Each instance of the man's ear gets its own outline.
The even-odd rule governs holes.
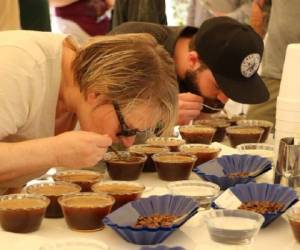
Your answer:
[[[189,51],[188,53],[188,57],[189,69],[191,70],[195,70],[199,68],[200,66],[200,62],[199,57],[197,52],[193,50],[194,51]]]
[[[102,94],[98,93],[94,91],[91,91],[86,94],[86,99],[87,103],[88,103],[93,106],[97,106],[101,104],[105,103],[106,99],[105,101],[105,96]]]

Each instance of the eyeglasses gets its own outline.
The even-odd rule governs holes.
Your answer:
[[[115,101],[113,101],[113,105],[117,115],[120,125],[121,131],[117,133],[117,136],[129,137],[137,135],[139,133],[144,132],[144,131],[134,128],[135,129],[129,128],[129,127],[125,122],[124,117],[117,102]]]

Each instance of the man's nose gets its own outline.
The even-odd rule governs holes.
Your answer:
[[[223,103],[225,104],[229,99],[221,90],[219,94],[218,92],[217,99],[219,100]]]
[[[135,140],[135,136],[131,136],[129,137],[120,137],[120,139],[123,145],[128,148],[128,147],[132,146]]]

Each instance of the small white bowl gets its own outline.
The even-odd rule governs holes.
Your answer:
[[[220,191],[220,187],[214,183],[197,180],[185,180],[183,181],[177,181],[167,184],[168,189],[170,190],[173,195],[182,195],[190,197],[197,201],[200,207],[206,209],[210,208],[210,206],[214,198],[218,195]]]
[[[264,157],[270,160],[274,165],[274,146],[270,144],[258,143],[245,143],[237,146],[238,151],[243,154],[258,155],[262,157]]]
[[[250,244],[254,237],[257,233],[261,227],[264,221],[264,217],[257,213],[249,211],[243,210],[231,210],[222,209],[218,210],[215,210],[206,215],[205,220],[211,239],[217,242],[228,244],[233,244],[237,245],[242,244]]]

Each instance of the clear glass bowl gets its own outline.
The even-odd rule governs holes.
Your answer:
[[[49,204],[49,199],[45,197],[40,195],[24,194],[12,194],[10,195],[4,195],[0,197],[0,212],[1,224],[2,228],[6,231],[18,233],[26,233],[35,231],[39,229],[47,207]]]
[[[189,179],[189,177],[192,171],[194,165],[197,159],[198,158],[194,155],[190,154],[181,152],[165,152],[167,153],[163,153],[153,154],[152,158],[155,164],[158,175],[161,180],[172,181],[185,180]]]
[[[187,142],[184,140],[179,138],[173,137],[153,137],[146,140],[146,144],[153,145],[165,146],[169,147],[170,151],[174,152],[178,152],[179,150],[179,146],[184,144]]]
[[[95,240],[87,239],[67,239],[63,240],[59,240],[45,245],[40,247],[39,250],[108,250],[109,248],[107,245],[101,242]]]
[[[212,127],[200,125],[185,125],[179,127],[179,131],[182,138],[188,143],[194,143],[209,144],[211,143],[217,129]]]
[[[129,152],[134,153],[145,154],[147,157],[143,170],[145,172],[154,172],[156,171],[154,163],[151,157],[153,154],[163,152],[169,152],[170,150],[170,148],[166,146],[155,145],[143,144],[137,144],[139,145],[134,145],[128,148]]]
[[[214,183],[201,181],[199,180],[185,180],[183,181],[177,181],[167,184],[168,189],[170,190],[173,195],[182,195],[190,197],[197,201],[200,207],[201,208],[206,209],[210,208],[210,206],[214,198],[216,198],[220,191],[220,187]]]
[[[262,157],[264,157],[268,159],[273,163],[274,163],[274,146],[270,144],[258,143],[245,143],[237,146],[238,151],[241,153],[245,154],[258,155]]]
[[[220,148],[216,146],[204,144],[198,144],[194,143],[196,144],[185,144],[179,147],[180,152],[189,153],[195,155],[197,158],[197,160],[194,166],[195,167],[208,161],[213,159],[217,157],[221,151],[221,148]]]
[[[91,186],[97,182],[101,181],[104,177],[104,174],[95,171],[85,170],[67,170],[63,171],[60,171],[56,173],[53,177],[55,181],[62,181],[69,182],[77,184],[81,186],[81,190],[82,192],[86,192],[91,191]]]
[[[121,181],[104,181],[106,182],[101,182],[97,183],[92,186],[92,191],[98,193],[98,192],[103,193],[107,193],[107,194],[112,196],[115,198],[115,202],[113,206],[112,211],[113,211],[120,207],[129,202],[137,199],[141,197],[142,194],[145,189],[144,185],[137,182]]]
[[[63,217],[63,213],[62,212],[61,207],[58,202],[58,198],[62,196],[63,195],[69,194],[78,193],[81,191],[81,187],[78,185],[73,183],[65,182],[52,182],[50,183],[39,183],[30,185],[26,187],[25,187],[24,191],[27,193],[32,194],[37,194],[45,196],[49,198],[50,199],[50,203],[48,207],[47,208],[45,216],[47,218],[58,218]]]
[[[300,243],[300,206],[293,206],[295,207],[291,207],[286,213],[289,221],[289,223],[291,227],[296,240],[297,240],[298,243]]]
[[[133,153],[125,151],[118,151],[122,158],[121,160],[118,155],[117,156],[115,152],[107,152],[104,156],[104,160],[107,166],[107,169],[108,173],[112,180],[122,180],[124,181],[137,180],[141,174],[144,167],[144,165],[147,159],[147,157],[145,154],[141,154]]]
[[[232,126],[226,128],[226,133],[230,143],[232,147],[235,147],[240,144],[247,143],[256,143],[260,142],[260,139],[264,131],[264,129],[260,127],[248,126]]]
[[[73,194],[69,194],[59,197],[58,201],[61,206],[66,221],[70,229],[81,231],[97,231],[103,229],[104,227],[102,220],[106,215],[110,213],[112,207],[115,201],[113,197],[104,193],[82,192],[84,193]]]
[[[264,143],[267,139],[273,126],[273,123],[269,121],[263,120],[250,120],[247,119],[243,120],[237,121],[237,125],[244,126],[249,126],[260,127],[264,129],[264,131],[261,137],[260,142]]]
[[[264,217],[257,213],[249,211],[241,210],[226,210],[221,209],[219,210],[215,210],[206,215],[205,220],[211,239],[217,242],[228,244],[249,244],[257,233],[261,227],[264,221]]]

